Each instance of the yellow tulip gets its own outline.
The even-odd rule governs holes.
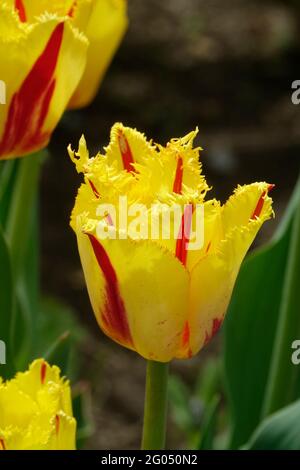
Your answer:
[[[81,78],[85,68],[88,43],[86,37],[81,34],[76,26],[81,24],[79,19],[82,18],[82,27],[85,27],[90,6],[89,2],[81,0],[80,17],[75,24],[69,13],[73,2],[65,0],[48,1],[42,0],[7,0],[0,3],[0,55],[1,59],[0,72],[1,83],[5,84],[6,94],[5,98],[6,104],[0,104],[0,159],[11,158],[24,155],[38,150],[46,146],[54,129],[66,108]]]
[[[165,147],[148,142],[144,135],[117,123],[112,130],[110,143],[103,155],[99,153],[91,159],[83,137],[80,142],[78,152],[68,151],[78,170],[84,174],[84,182],[80,187],[71,219],[71,225],[77,236],[79,252],[94,313],[103,332],[118,343],[137,352],[146,359],[165,362],[175,358],[188,358],[196,354],[215,334],[223,321],[241,263],[263,222],[272,216],[272,201],[268,195],[271,185],[264,183],[255,183],[239,187],[223,206],[218,200],[205,200],[208,188],[199,163],[199,148],[192,147],[197,130],[180,139],[172,139]],[[161,235],[157,239],[145,238],[143,229],[149,228],[149,220],[139,220],[141,231],[129,232],[134,219],[130,219],[127,230],[121,220],[124,215],[120,210],[119,218],[115,217],[114,208],[120,209],[120,199],[126,195],[129,206],[137,202],[147,208],[147,215],[169,216],[173,234],[168,239]],[[203,214],[203,235],[201,245],[191,250],[192,228]],[[182,209],[183,216],[179,220],[171,215],[175,204]],[[99,213],[99,206],[105,202],[106,213]],[[186,212],[186,206],[193,209]]]
[[[72,415],[72,410],[69,383],[60,377],[60,371],[58,367],[50,365],[40,358],[31,364],[28,371],[17,374],[15,378],[6,382],[2,382],[0,377],[0,450],[75,450],[76,422]]]
[[[85,72],[70,104],[71,109],[85,106],[92,102],[98,91],[99,86],[110,63],[123,37],[128,25],[127,13],[127,0],[92,0],[92,12],[85,32],[90,43],[87,58],[87,64]]]

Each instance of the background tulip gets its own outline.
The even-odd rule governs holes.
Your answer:
[[[256,183],[239,187],[224,206],[216,200],[205,201],[208,186],[202,174],[199,159],[199,149],[192,146],[197,130],[180,139],[173,139],[164,147],[149,143],[143,135],[118,123],[112,129],[110,145],[105,149],[104,155],[98,154],[91,160],[83,138],[76,154],[70,150],[71,158],[75,161],[78,171],[84,172],[85,180],[79,190],[72,216],[71,224],[76,233],[80,256],[92,305],[101,329],[110,337],[120,344],[136,351],[147,359],[166,363],[174,358],[187,358],[193,356],[209,341],[219,328],[224,318],[241,263],[262,224],[272,215],[272,201],[267,194],[271,186],[266,183]],[[119,197],[127,194],[128,204],[139,202],[145,204],[150,214],[154,202],[158,211],[171,212],[175,203],[183,209],[188,202],[195,209],[190,217],[185,213],[179,221],[171,216],[173,237],[155,240],[126,236],[111,213],[100,217],[97,208],[102,201],[119,209]],[[198,208],[204,206],[204,239],[202,245],[195,250],[188,251],[189,235],[177,236],[186,225],[194,226]],[[101,227],[114,232],[116,239],[99,238],[97,228]]]
[[[71,20],[56,11],[50,15],[36,9],[37,2],[24,2],[20,0],[10,6],[6,3],[0,5],[0,36],[1,80],[5,81],[7,93],[6,106],[0,106],[0,158],[11,158],[34,152],[46,146],[74,91],[82,75],[86,59],[87,40],[72,25]]]
[[[127,28],[128,21],[127,16],[127,0],[92,0],[92,10],[85,33],[89,41],[89,45],[86,68],[83,76],[70,104],[70,108],[76,108],[88,105],[93,100],[97,93],[99,86],[110,63],[122,39]],[[74,8],[74,19],[76,23],[76,8]]]
[[[55,366],[51,366],[40,358],[31,364],[28,371],[17,374],[15,378],[6,382],[0,382],[0,450],[75,450],[75,442],[76,422],[72,414],[72,410],[69,383],[60,377],[60,370]]]

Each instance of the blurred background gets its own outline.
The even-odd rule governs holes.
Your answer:
[[[69,226],[69,218],[80,179],[67,155],[66,148],[69,143],[76,147],[81,134],[85,134],[92,154],[108,143],[110,128],[116,120],[135,127],[157,142],[166,143],[170,138],[183,136],[198,125],[200,131],[198,144],[203,147],[202,157],[204,173],[213,189],[210,194],[224,201],[238,184],[264,180],[276,185],[273,195],[275,203],[276,219],[265,225],[256,243],[260,244],[268,240],[281,216],[296,181],[300,165],[300,106],[291,104],[292,81],[300,78],[300,10],[297,0],[258,1],[250,0],[129,0],[130,26],[125,39],[105,78],[97,98],[89,108],[66,114],[55,134],[51,147],[51,156],[46,163],[43,174],[41,211],[42,215],[42,286],[46,295],[58,297],[72,308],[79,323],[85,331],[79,347],[78,367],[83,386],[91,397],[94,429],[84,446],[96,449],[138,448],[141,430],[144,392],[145,364],[141,358],[106,339],[99,329],[92,313],[78,256],[75,237]],[[222,332],[200,355],[192,360],[174,363],[172,368],[189,394],[190,405],[196,418],[201,414],[201,403],[193,399],[193,390],[203,367],[213,358],[219,358],[222,350]],[[184,446],[184,426],[180,426],[172,404],[168,440],[168,448]]]

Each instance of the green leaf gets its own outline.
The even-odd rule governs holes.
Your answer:
[[[211,399],[216,395],[223,393],[222,386],[222,378],[221,373],[222,371],[220,359],[217,357],[209,357],[205,362],[198,375],[195,388],[196,395],[200,398],[202,402],[206,405],[211,403]]]
[[[271,361],[282,296],[291,236],[291,231],[296,205],[300,191],[300,181],[288,209],[287,214],[273,240],[269,245],[251,254],[243,264],[235,287],[224,328],[225,346],[225,374],[227,381],[228,396],[232,415],[232,430],[231,447],[235,448],[247,441],[260,421]]]
[[[249,443],[246,447],[246,449],[253,450],[300,450],[300,399],[292,404],[275,413],[265,420],[262,423],[255,432]]]
[[[49,361],[59,366],[65,375],[71,378],[77,376],[78,369],[80,365],[79,346],[84,340],[87,334],[85,330],[80,326],[72,309],[55,299],[51,298],[43,298],[41,302],[40,309],[36,326],[36,337],[34,343],[33,358],[40,357],[48,357]]]
[[[72,338],[69,331],[67,331],[59,337],[50,347],[48,351],[43,354],[44,359],[48,361],[51,364],[59,365],[60,368],[63,375],[68,375],[68,370],[71,357],[72,342]]]
[[[41,167],[47,152],[43,150],[34,154],[21,159],[17,164],[17,172],[13,188],[15,189],[11,193],[11,198],[6,229],[6,233],[7,239],[10,249],[13,270],[15,278],[17,282],[23,273],[24,261],[31,231],[31,226],[33,209],[38,192],[38,185]]]
[[[263,412],[264,417],[279,409],[298,398],[298,393],[295,391],[297,382],[300,376],[298,368],[291,362],[291,346],[294,340],[300,338],[300,292],[299,288],[300,284],[300,192],[293,220],[290,244],[284,281],[282,297],[280,305],[279,318],[273,351],[273,355],[269,377]]]
[[[25,284],[19,282],[16,288],[15,300],[14,307],[15,307],[14,312],[11,339],[15,365],[17,370],[22,370],[26,368],[30,360],[30,356],[32,345],[32,325],[31,316],[32,314],[28,294],[25,288]]]
[[[94,430],[94,423],[93,419],[92,406],[91,389],[89,383],[80,381],[72,389],[72,396],[73,412],[77,422],[77,448],[79,449],[83,447],[87,439],[93,434]]]
[[[8,160],[10,161],[0,162],[0,223],[5,229],[8,216],[10,206],[13,195],[12,187],[14,187],[14,183],[16,176],[17,160]]]
[[[217,414],[220,401],[220,396],[214,396],[209,404],[206,406],[204,414],[203,421],[201,428],[201,438],[199,443],[196,450],[212,450],[214,447],[214,440],[217,422]]]
[[[194,430],[195,424],[192,413],[190,407],[190,392],[188,388],[180,378],[172,374],[169,378],[168,391],[171,404],[171,410],[174,420],[178,427],[188,435]]]
[[[1,281],[0,298],[0,340],[4,343],[1,343],[1,352],[5,354],[6,364],[0,364],[0,376],[7,378],[14,374],[13,357],[11,353],[11,334],[13,319],[13,310],[14,306],[13,301],[14,290],[11,269],[10,259],[8,249],[1,226],[0,227],[0,277]]]

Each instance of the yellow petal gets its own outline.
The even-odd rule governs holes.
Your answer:
[[[82,79],[71,101],[70,106],[76,108],[88,105],[95,97],[104,75],[122,39],[127,28],[128,21],[126,12],[127,8],[127,0],[94,0],[93,9],[87,28],[86,33],[90,43],[88,54],[87,65]]]
[[[32,415],[38,412],[38,406],[32,398],[18,388],[17,383],[10,383],[5,387],[0,387],[0,406],[1,416],[0,429],[13,426],[20,427],[26,427],[30,422]]]
[[[194,147],[194,141],[198,133],[198,129],[181,138],[173,139],[164,147],[160,146],[160,156],[164,170],[164,177],[169,193],[174,192],[178,194],[183,194],[192,190],[192,192],[197,193],[198,202],[202,202],[209,188],[202,173],[202,165],[200,162],[200,152],[201,148]]]
[[[77,230],[78,246],[90,298],[95,314],[100,326],[105,333],[117,342],[131,349],[135,350],[145,358],[165,362],[171,360],[174,356],[181,343],[181,337],[186,315],[189,276],[183,266],[175,257],[152,242],[146,241],[135,242],[131,240],[109,239],[99,241],[95,235],[94,227],[83,226],[79,219]]]
[[[154,149],[143,134],[134,129],[124,126],[120,123],[116,123],[112,128],[111,132],[110,143],[106,149],[107,162],[111,165],[116,163],[119,170],[124,169],[130,172],[135,170],[134,164],[143,162],[153,154]]]
[[[196,209],[193,214],[192,225],[192,233],[195,234],[193,239],[188,243],[188,247],[186,261],[186,267],[190,272],[198,262],[209,254],[215,253],[222,238],[221,204],[215,199],[204,202],[202,206],[200,205],[198,209],[198,219]]]
[[[56,14],[59,16],[66,16],[70,10],[73,4],[73,0],[18,0],[11,0],[11,4],[12,3],[16,5],[16,10],[23,11],[27,22],[31,22],[35,21],[35,18],[47,12],[52,14]]]
[[[49,450],[75,450],[76,448],[75,438],[76,434],[76,420],[72,417],[71,417],[60,411],[52,419],[52,425],[54,429],[50,438],[48,446]]]

